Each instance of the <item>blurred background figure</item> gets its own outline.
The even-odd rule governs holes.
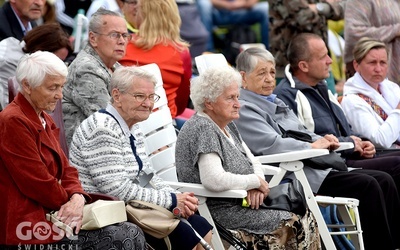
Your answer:
[[[168,104],[173,118],[182,113],[188,105],[189,101],[189,80],[192,75],[191,62],[191,58],[188,47],[190,45],[180,37],[180,31],[181,19],[179,15],[178,7],[175,0],[138,0],[132,25],[138,28],[138,32],[134,34],[132,40],[127,46],[127,51],[125,57],[119,61],[122,65],[143,65],[151,63],[156,63],[160,68],[163,81],[163,86],[167,94]]]
[[[388,51],[388,63],[389,65],[387,77],[396,84],[400,84],[400,1],[382,0],[347,0],[345,15],[345,26],[344,35],[346,43],[345,44],[345,58],[347,78],[353,76],[355,72],[353,65],[353,49],[356,43],[363,37],[368,37],[380,40],[385,43]]]
[[[55,0],[56,18],[57,20],[61,25],[67,32],[70,35],[72,35],[75,23],[74,19],[78,13],[79,10],[83,10],[82,11],[84,15],[89,8],[92,2],[92,0]]]
[[[86,17],[90,20],[90,19],[94,12],[95,12],[101,7],[105,9],[120,13],[122,13],[121,8],[122,4],[126,1],[129,1],[127,0],[93,0],[89,8],[86,13]]]
[[[190,47],[189,48],[192,59],[200,55],[207,50],[207,45],[209,34],[207,30],[201,20],[199,11],[195,0],[175,0],[178,6],[179,14],[182,20],[180,30],[180,34],[182,38],[190,43]]]
[[[270,26],[270,51],[274,56],[276,60],[276,71],[277,85],[283,77],[284,79],[284,70],[286,65],[289,64],[286,54],[287,49],[292,38],[297,34],[306,32],[316,34],[323,38],[326,44],[328,44],[328,31],[327,19],[336,20],[343,19],[344,13],[344,7],[345,1],[337,0],[328,0],[324,1],[320,0],[293,0],[289,1],[279,0],[268,0],[269,4]],[[332,85],[334,85],[333,78],[332,80]]]
[[[32,53],[38,51],[38,50],[51,52],[58,56],[61,60],[65,60],[70,53],[72,53],[72,48],[68,36],[58,23],[47,23],[36,27],[29,31],[22,41],[20,41],[13,37],[6,38],[0,42],[0,110],[5,108],[9,101],[8,86],[8,79],[13,76],[15,76],[15,71],[19,61],[22,56],[27,53]]]
[[[0,41],[8,37],[15,37],[16,39],[21,40],[25,34],[38,24],[34,20],[40,19],[43,14],[43,8],[45,4],[46,0],[14,0],[12,1],[8,1],[3,4],[0,10]]]
[[[269,48],[269,31],[268,8],[268,2],[262,2],[258,0],[243,1],[241,0],[197,0],[199,10],[201,19],[209,34],[207,46],[207,51],[214,52],[215,50],[213,35],[214,26],[225,25],[252,25],[256,23],[260,24],[261,42],[266,46],[264,47]]]
[[[41,25],[45,23],[52,23],[56,22],[58,23],[56,16],[55,1],[56,0],[46,0],[44,7],[43,5],[43,10],[42,17],[37,20],[36,21],[38,25]]]

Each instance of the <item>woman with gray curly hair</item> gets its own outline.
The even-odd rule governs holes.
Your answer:
[[[312,215],[308,212],[303,216],[280,210],[261,209],[260,206],[269,193],[269,187],[261,168],[261,164],[253,155],[242,139],[236,127],[232,121],[239,118],[240,103],[238,98],[242,80],[241,74],[230,67],[209,68],[200,76],[192,80],[191,89],[191,98],[197,113],[186,122],[180,131],[176,147],[176,166],[179,180],[184,182],[201,183],[208,189],[214,191],[223,191],[233,189],[242,189],[247,190],[247,197],[243,199],[228,199],[216,198],[207,200],[207,204],[213,217],[226,228],[237,231],[236,236],[246,243],[248,249],[259,249],[267,246],[271,249],[319,249],[319,235],[314,222],[304,226],[305,221],[312,221]]]

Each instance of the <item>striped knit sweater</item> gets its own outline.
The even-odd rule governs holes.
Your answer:
[[[81,182],[83,187],[86,192],[99,192],[115,196],[122,200],[127,201],[133,199],[150,202],[161,206],[170,209],[172,205],[176,205],[176,197],[172,193],[177,192],[162,181],[157,175],[152,176],[151,185],[155,188],[144,188],[137,184],[140,178],[144,173],[154,172],[146,155],[144,145],[144,137],[136,123],[133,127],[137,152],[143,163],[143,169],[139,172],[139,167],[133,154],[131,149],[129,136],[130,136],[129,128],[113,107],[109,105],[106,109],[118,119],[121,126],[110,115],[97,112],[93,114],[81,123],[81,124],[76,130],[70,148],[70,164],[78,169]]]

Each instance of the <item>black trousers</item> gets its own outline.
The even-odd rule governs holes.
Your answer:
[[[333,171],[328,174],[317,193],[321,195],[355,198],[360,201],[359,208],[361,223],[361,227],[363,231],[363,237],[365,245],[365,249],[369,249],[373,250],[380,249],[391,250],[400,247],[400,233],[399,229],[400,221],[400,203],[396,187],[392,177],[385,172],[367,169],[360,169],[348,172],[337,172]]]
[[[375,158],[371,159],[364,159],[356,158],[352,159],[352,158],[345,160],[348,167],[379,170],[388,173],[393,179],[396,185],[399,195],[400,199],[400,150],[394,150],[389,153],[377,154]]]

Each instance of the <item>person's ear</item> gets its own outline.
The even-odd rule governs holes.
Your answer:
[[[120,101],[121,96],[121,92],[116,88],[115,88],[113,89],[112,90],[111,95],[114,101],[115,104],[116,102],[117,106],[119,106],[121,105],[121,99]]]
[[[353,66],[356,72],[358,72],[358,70],[359,64],[355,61],[357,60],[353,60]]]
[[[207,99],[204,103],[206,109],[211,110],[213,110],[213,107],[212,102],[211,102],[208,100]]]
[[[26,94],[30,95],[32,91],[32,88],[29,83],[26,79],[23,79],[21,83],[22,88],[23,92],[28,93]]]
[[[310,71],[309,70],[309,66],[307,62],[305,61],[301,61],[298,63],[298,67],[301,71],[306,72]]]
[[[245,90],[247,86],[247,78],[246,73],[245,71],[241,71],[239,72],[242,77],[242,86]]]
[[[92,46],[92,47],[96,48],[97,46],[97,37],[98,37],[94,32],[90,31],[89,34],[89,42]]]

